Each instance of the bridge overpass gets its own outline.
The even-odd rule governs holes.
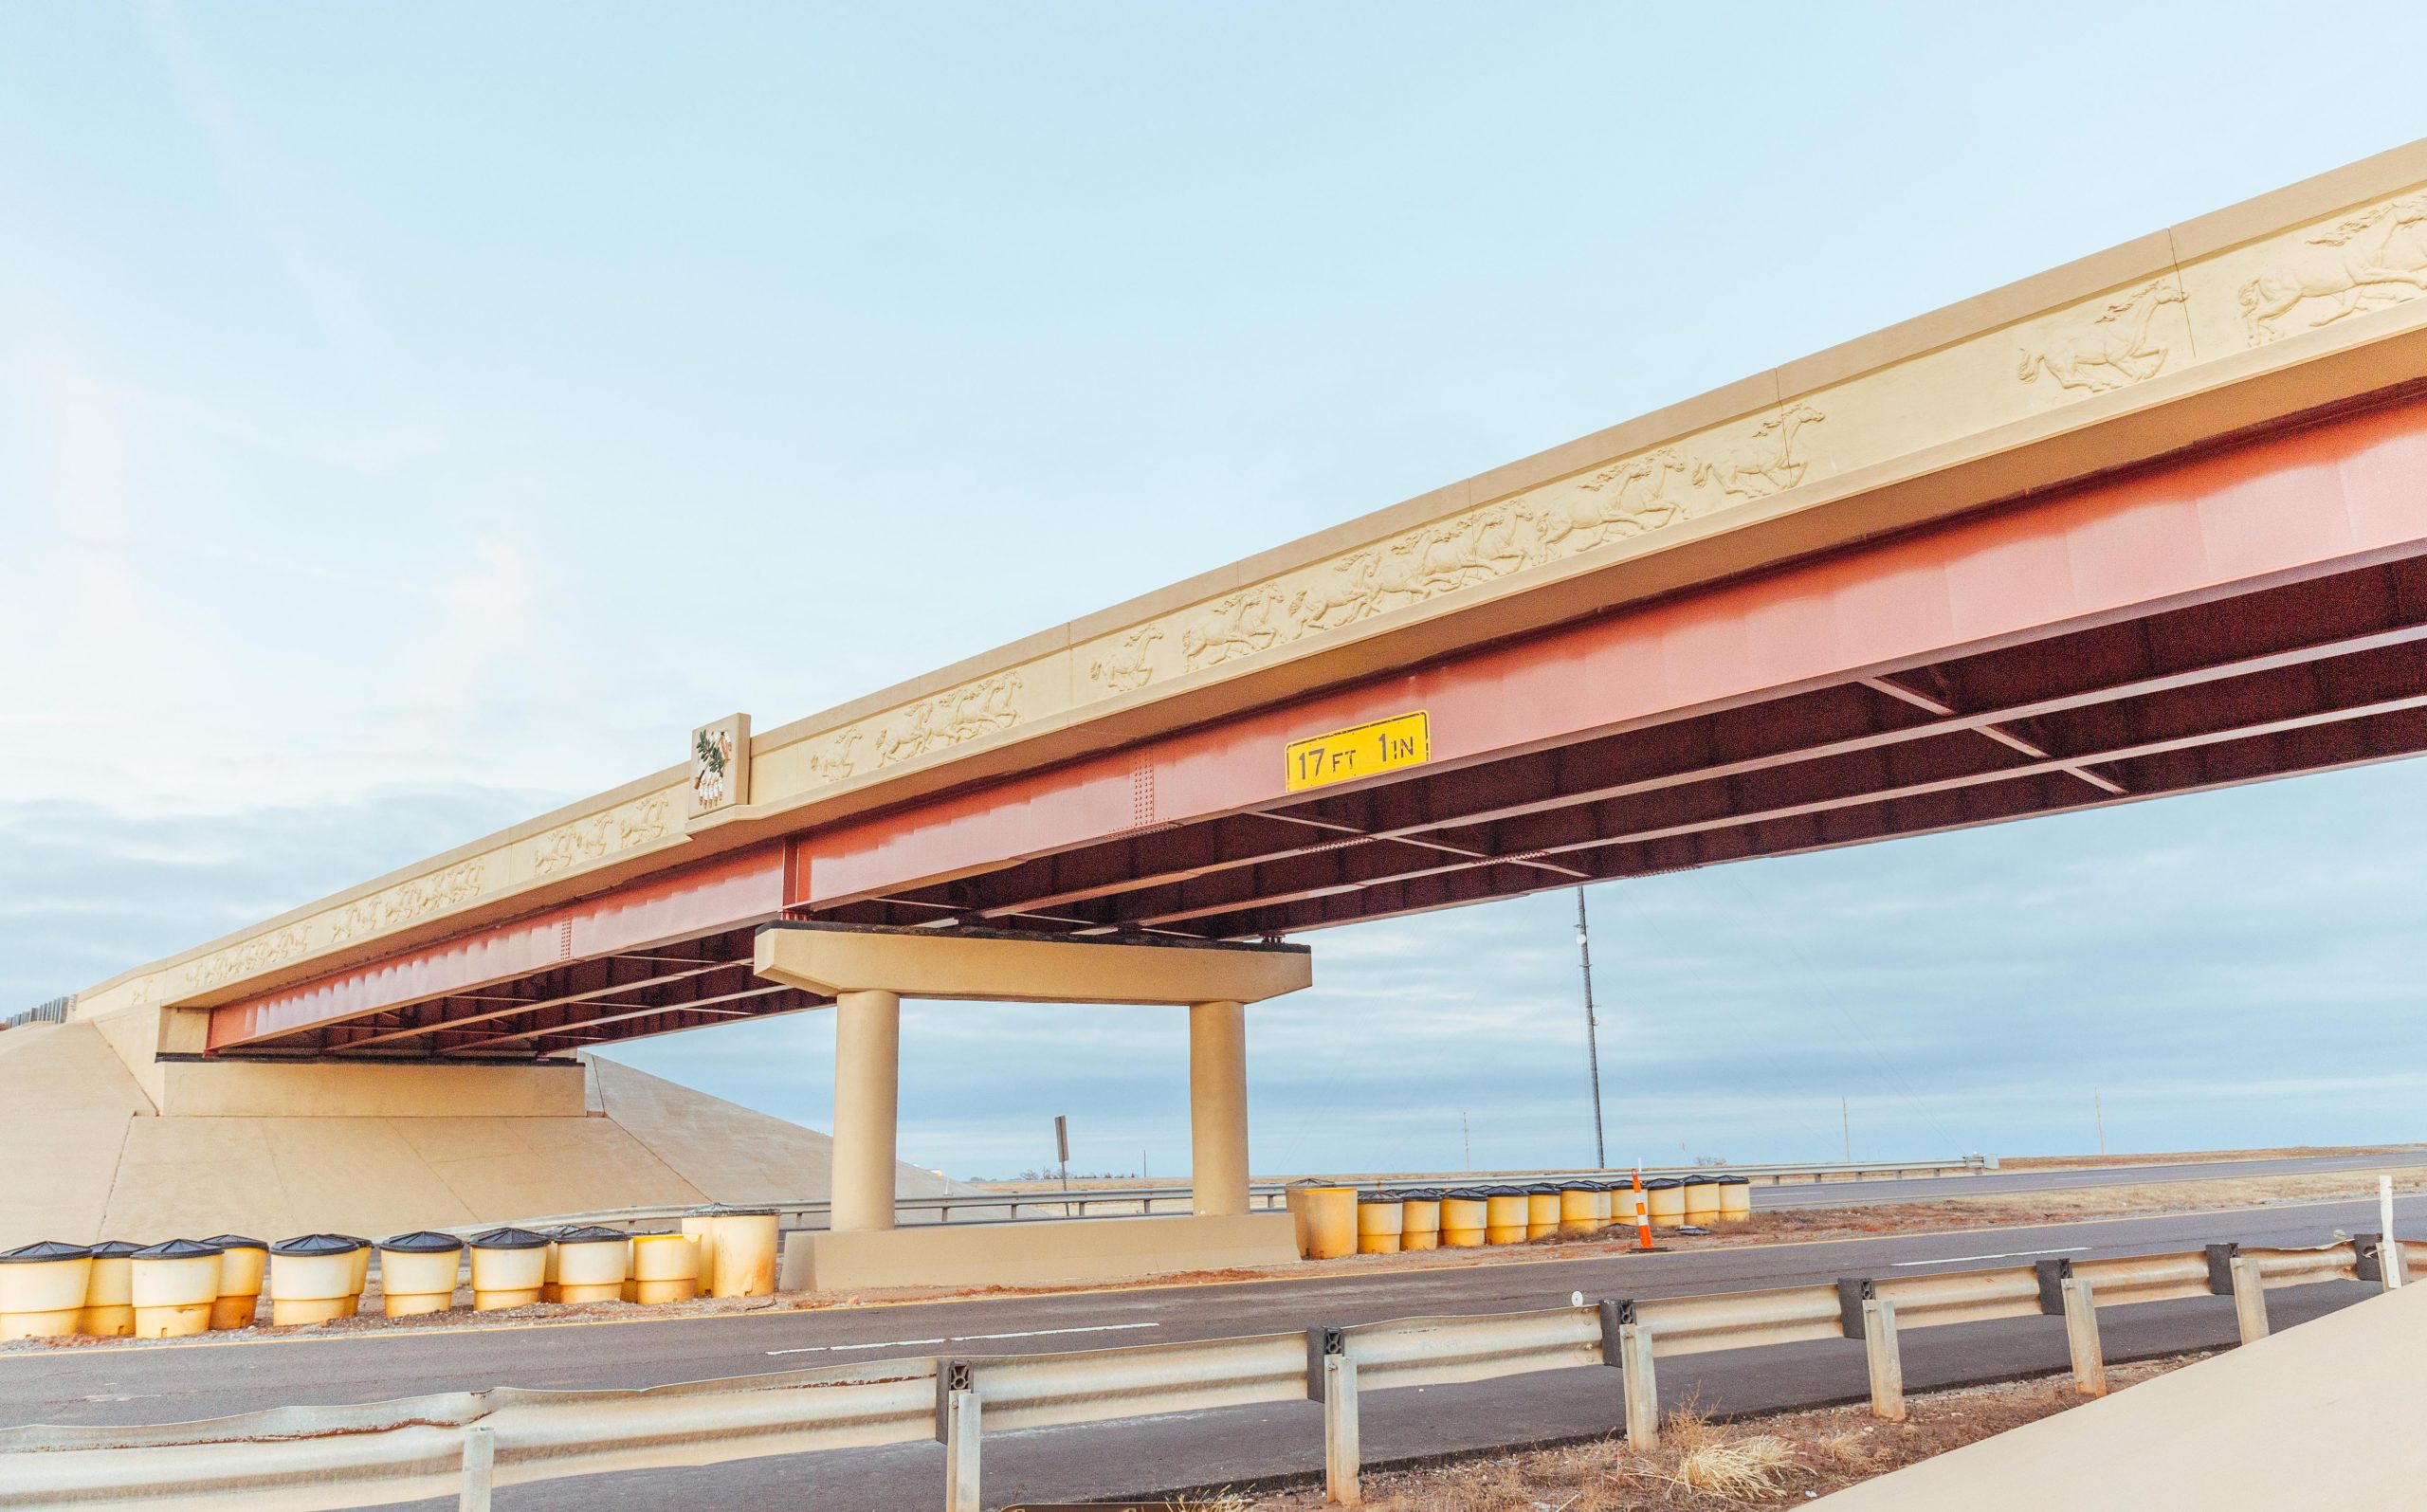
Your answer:
[[[400,1061],[542,1080],[575,1051],[621,1039],[840,1003],[836,1164],[864,1185],[847,1230],[885,1226],[899,994],[1159,1001],[1190,1008],[1201,1214],[1244,1211],[1244,1001],[1303,983],[1305,956],[1279,945],[1327,927],[1576,884],[2074,811],[2409,756],[2427,746],[2427,143],[2418,143],[2202,217],[1349,521],[843,706],[761,731],[738,714],[693,730],[679,765],[96,987],[78,1001],[165,1113],[316,1087],[394,1087]],[[847,935],[865,947],[848,981],[794,959]]]

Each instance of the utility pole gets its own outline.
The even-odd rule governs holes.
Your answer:
[[[1596,1149],[1595,1169],[1606,1169],[1602,1100],[1597,1062],[1597,1023],[1594,1001],[1585,890],[1580,884],[1577,889],[1577,935],[1582,978]]]
[[[2099,1088],[2094,1084],[2093,1091],[2094,1116],[2097,1126],[2100,1157],[2105,1157],[2108,1152],[2104,1134],[2103,1114],[2103,1102]]]
[[[1843,1133],[1844,1163],[1852,1165],[1850,1120],[1850,1114],[1847,1099],[1841,1095],[1841,1126]]]

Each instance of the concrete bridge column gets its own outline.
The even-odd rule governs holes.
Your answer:
[[[895,1227],[897,1112],[898,1108],[900,995],[892,991],[861,990],[837,994],[835,1084],[830,1229],[835,1232],[885,1230]]]
[[[1199,1215],[1241,1214],[1250,1211],[1250,1189],[1244,1006],[1238,1001],[1214,1001],[1195,1003],[1190,1008],[1190,1055],[1193,1211]]]

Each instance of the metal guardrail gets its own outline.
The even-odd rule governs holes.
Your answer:
[[[77,1001],[76,994],[66,994],[0,1019],[0,1029],[13,1029],[29,1023],[64,1023]]]
[[[1123,1211],[1100,1216],[1153,1213],[1158,1203],[1186,1206],[1194,1200],[1194,1189],[1184,1184],[1029,1193],[978,1193],[896,1198],[897,1221],[951,1222],[956,1212],[988,1214],[987,1222],[1046,1216],[1088,1218],[1090,1207]],[[1975,1155],[1952,1158],[1854,1163],[1645,1167],[1644,1178],[1734,1175],[1775,1186],[1804,1178],[1814,1182],[1888,1175],[1903,1178],[1919,1175],[1978,1174],[1998,1169],[1997,1157]],[[1392,1177],[1341,1176],[1339,1182],[1366,1189],[1396,1191],[1478,1184],[1530,1183],[1579,1178],[1613,1180],[1630,1177],[1631,1168],[1483,1173]],[[538,1215],[520,1221],[530,1224],[579,1223],[617,1228],[674,1221],[696,1211],[696,1205],[653,1205],[589,1212]],[[830,1202],[822,1199],[756,1201],[750,1206],[773,1208],[785,1229],[824,1228],[830,1213]],[[1250,1186],[1250,1207],[1277,1211],[1285,1203],[1287,1183],[1261,1181]],[[477,1224],[447,1231],[469,1233],[494,1224]]]
[[[493,1485],[939,1439],[946,1444],[948,1512],[976,1512],[982,1434],[1309,1398],[1323,1403],[1328,1484],[1335,1501],[1358,1502],[1358,1395],[1364,1391],[1472,1382],[1534,1372],[1615,1367],[1620,1372],[1629,1437],[1646,1445],[1658,1436],[1658,1357],[1837,1339],[1864,1340],[1874,1413],[1904,1416],[1898,1330],[2040,1315],[2065,1317],[2077,1390],[2105,1392],[2095,1309],[2186,1296],[2233,1295],[2244,1343],[2267,1332],[2266,1289],[2341,1279],[2385,1281],[2381,1256],[2416,1273],[2427,1266],[2427,1241],[2385,1247],[2365,1235],[2316,1250],[2246,1249],[2217,1244],[2202,1251],[1875,1279],[1703,1296],[1618,1300],[1520,1313],[1403,1320],[1342,1328],[1064,1354],[894,1359],[630,1391],[454,1393],[363,1406],[275,1409],[200,1423],[135,1428],[35,1427],[0,1430],[0,1508],[243,1507],[249,1512],[313,1512],[461,1493],[463,1508],[487,1508]]]

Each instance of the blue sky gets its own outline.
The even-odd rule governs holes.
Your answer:
[[[777,723],[1262,547],[2427,131],[2408,54],[2305,41],[2272,6],[2035,7],[1977,25],[1963,8],[1159,7],[96,6],[0,9],[0,1004],[36,1001],[673,760],[690,725],[735,707]],[[1595,891],[1614,1155],[1825,1156],[1847,1096],[1860,1153],[2087,1148],[2096,1084],[2115,1147],[2413,1138],[2427,1074],[2418,957],[2425,769],[2408,765]],[[1265,1170],[1455,1164],[1462,1109],[1481,1165],[1576,1159],[1588,1137],[1567,895],[1318,937],[1320,987],[1252,1022],[1255,1159]],[[1089,1168],[1183,1167],[1182,1032],[1153,1011],[928,1006],[905,1028],[904,1155],[963,1173],[1033,1165],[1064,1111]],[[825,1120],[831,1029],[815,1015],[650,1041],[635,1063],[812,1123]],[[2410,7],[2339,11],[2337,37],[2406,36]]]

